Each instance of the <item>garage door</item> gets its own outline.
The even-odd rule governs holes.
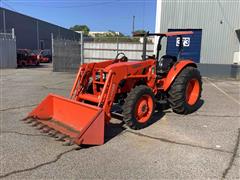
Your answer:
[[[170,32],[179,31],[192,31],[195,33],[191,35],[183,35],[183,50],[181,54],[181,59],[190,59],[198,63],[200,62],[201,41],[202,35],[202,30],[200,29],[171,29],[167,30]],[[180,38],[178,37],[168,37],[167,44],[167,48],[166,52],[168,55],[172,55],[177,56],[178,53],[179,43]]]

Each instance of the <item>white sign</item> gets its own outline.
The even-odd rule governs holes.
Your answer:
[[[182,37],[183,47],[189,47],[190,45],[190,37]],[[177,37],[176,40],[176,46],[178,47],[180,44],[180,37]]]

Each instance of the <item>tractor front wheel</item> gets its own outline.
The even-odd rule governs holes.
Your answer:
[[[182,114],[188,114],[193,112],[197,110],[199,106],[199,100],[201,96],[202,86],[202,82],[200,73],[197,68],[189,66],[182,70],[182,71],[176,78],[170,88],[168,92],[168,101],[171,107],[175,113]]]
[[[141,86],[137,86],[128,93],[127,97],[123,106],[123,120],[130,128],[135,129],[140,129],[145,127],[149,124],[151,123],[152,116],[154,112],[155,108],[155,97],[153,91],[152,93],[152,89],[144,85],[139,85]]]

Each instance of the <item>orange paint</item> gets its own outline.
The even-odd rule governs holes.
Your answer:
[[[143,123],[147,122],[149,119],[153,111],[154,104],[152,103],[154,103],[152,97],[149,95],[145,95],[141,97],[137,102],[135,114],[135,118],[136,118],[138,122]]]
[[[31,112],[28,117],[33,118],[52,129],[56,130],[61,133],[66,135],[73,139],[75,143],[79,144],[87,142],[91,142],[90,144],[100,145],[104,143],[104,113],[102,108],[79,102],[61,97],[56,95],[50,94],[38,105],[38,107]],[[86,131],[90,131],[88,130],[91,129],[91,136],[85,134]],[[97,124],[97,127],[91,125],[93,124]]]
[[[166,91],[167,91],[169,87],[170,87],[174,80],[181,71],[187,66],[192,66],[197,67],[197,66],[193,61],[189,60],[180,60],[179,62],[172,67],[166,77],[165,79],[164,77],[163,90]]]
[[[186,89],[186,100],[189,105],[194,105],[196,102],[198,98],[200,91],[200,86],[199,81],[195,79],[191,79],[188,83]]]
[[[110,60],[98,63],[83,64],[80,68],[70,94],[70,100],[53,94],[48,95],[28,116],[36,120],[51,129],[53,129],[73,139],[76,144],[88,144],[99,145],[104,143],[104,125],[110,121],[111,117],[111,109],[117,95],[120,95],[132,91],[130,90],[141,83],[142,83],[150,87],[155,94],[159,91],[166,91],[177,76],[186,66],[196,66],[193,61],[187,60],[179,61],[170,71],[167,76],[157,80],[156,67],[156,59],[149,59],[144,61],[128,62],[120,62],[117,60]],[[134,113],[136,118],[139,123],[144,123],[148,121],[154,109],[154,101],[150,95],[143,95],[137,102],[136,108]],[[200,86],[196,81],[193,80],[189,82],[186,94],[189,104],[194,104],[197,99],[196,94],[199,94]]]

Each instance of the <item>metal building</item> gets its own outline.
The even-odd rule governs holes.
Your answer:
[[[35,18],[18,13],[4,8],[0,8],[0,33],[6,33],[10,32],[12,28],[14,28],[16,37],[16,43],[17,48],[36,49],[51,49],[51,34],[53,34],[53,38],[57,38],[73,40],[79,40],[81,35],[80,34],[68,29],[49,23]]]
[[[240,1],[238,0],[227,1],[215,0],[210,1],[202,0],[192,1],[194,0],[157,0],[156,27],[156,32],[176,31],[183,30],[192,30],[195,34],[183,37],[183,43],[184,49],[182,55],[183,58],[189,58],[195,60],[199,65],[202,75],[212,76],[231,77],[239,76],[240,54]],[[178,42],[178,38],[169,38],[163,45],[163,52],[175,55],[177,50]]]

